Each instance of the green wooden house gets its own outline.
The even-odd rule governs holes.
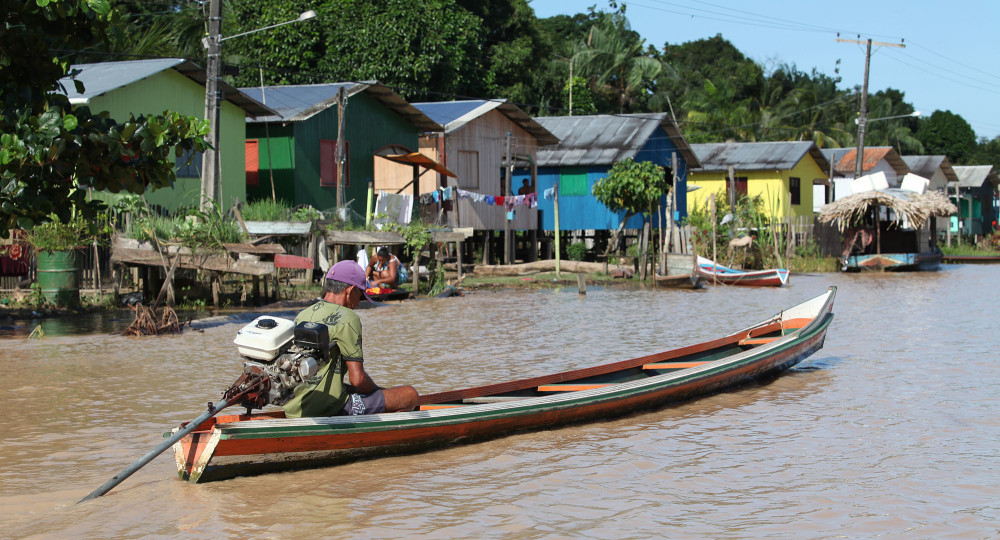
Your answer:
[[[369,181],[377,182],[380,175],[410,175],[411,167],[392,162],[379,155],[389,149],[394,153],[418,151],[418,137],[423,133],[443,131],[442,127],[387,87],[377,82],[275,86],[240,90],[278,112],[274,115],[247,120],[246,159],[246,191],[249,200],[276,197],[294,206],[307,204],[324,211],[336,209],[338,177],[337,156],[339,91],[344,90],[344,202],[356,215],[364,216]]]
[[[107,111],[111,117],[120,120],[127,119],[129,115],[158,114],[168,110],[199,118],[204,118],[206,73],[199,65],[183,59],[156,59],[73,65],[71,69],[80,71],[74,78],[84,84],[85,92],[79,95],[70,77],[61,80],[72,105],[88,105],[93,112]],[[220,201],[224,210],[237,200],[245,200],[244,145],[247,116],[275,114],[274,112],[229,85],[222,83],[223,100],[220,113],[220,143],[221,185]],[[197,155],[190,165],[177,168],[177,179],[172,187],[148,192],[145,197],[149,203],[168,210],[199,206],[201,194],[201,158]],[[115,196],[108,193],[94,196],[108,200]]]

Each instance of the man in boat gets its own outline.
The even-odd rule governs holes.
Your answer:
[[[293,397],[283,407],[287,417],[307,417],[370,414],[413,410],[417,406],[418,392],[411,386],[400,386],[389,388],[380,388],[365,371],[362,347],[362,324],[354,309],[366,295],[365,270],[354,260],[345,260],[332,265],[326,277],[323,297],[316,303],[300,312],[295,319],[296,324],[306,321],[323,323],[329,328],[331,361],[322,367],[318,373],[295,388]],[[349,385],[343,380],[346,372]]]
[[[405,268],[396,256],[390,254],[387,248],[383,247],[376,252],[376,257],[372,258],[366,270],[365,274],[369,280],[369,288],[375,288],[385,285],[389,288],[394,288],[406,282]]]

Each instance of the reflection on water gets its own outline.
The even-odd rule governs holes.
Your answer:
[[[231,341],[242,322],[215,321],[185,335],[141,339],[101,334],[4,340],[0,360],[9,375],[0,382],[0,402],[7,414],[0,418],[0,523],[6,536],[334,537],[663,537],[994,536],[1000,519],[995,493],[1000,423],[995,393],[1000,377],[994,358],[998,342],[991,318],[1000,266],[949,266],[936,274],[795,276],[785,289],[712,288],[700,293],[592,288],[582,297],[574,290],[481,292],[458,298],[426,300],[359,312],[364,324],[367,367],[379,384],[413,383],[422,393],[530,376],[674,348],[734,331],[837,284],[840,290],[826,346],[806,363],[773,380],[657,410],[608,421],[524,434],[433,452],[199,485],[176,480],[171,456],[161,456],[103,498],[76,506],[75,502],[161,441],[163,431],[195,416],[238,376],[240,364]]]

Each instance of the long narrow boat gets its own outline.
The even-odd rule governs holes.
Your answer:
[[[288,419],[279,411],[248,415],[221,416],[207,420],[173,446],[180,478],[195,483],[273,471],[331,465],[358,458],[419,451],[457,443],[487,439],[521,431],[548,429],[565,424],[619,416],[715,392],[756,379],[772,376],[803,360],[822,347],[831,321],[836,289],[832,286],[827,292],[748,327],[718,339],[677,349],[598,366],[491,385],[423,395],[417,411],[375,415]]]
[[[787,284],[789,277],[789,269],[769,269],[752,271],[735,269],[720,265],[711,260],[698,256],[698,273],[709,284],[718,283],[728,285],[755,286],[783,286]]]

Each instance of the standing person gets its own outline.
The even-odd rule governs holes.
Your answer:
[[[532,188],[528,179],[523,179],[522,185],[518,191],[518,195],[524,195],[529,194],[535,192]]]
[[[383,285],[392,288],[405,283],[407,278],[405,268],[396,256],[390,254],[387,248],[383,247],[376,252],[376,256],[370,261],[365,273],[367,279],[369,279],[369,286],[373,288]]]
[[[293,397],[283,407],[288,418],[305,417],[371,414],[412,410],[417,406],[418,392],[411,386],[400,386],[389,388],[380,388],[365,371],[362,347],[362,324],[354,309],[363,297],[368,298],[365,292],[365,271],[354,260],[344,260],[335,264],[327,274],[323,297],[316,303],[300,312],[295,319],[295,324],[305,321],[324,323],[328,328],[330,341],[330,361],[322,367],[318,373],[295,388]],[[349,386],[344,384],[344,374],[348,374]]]

